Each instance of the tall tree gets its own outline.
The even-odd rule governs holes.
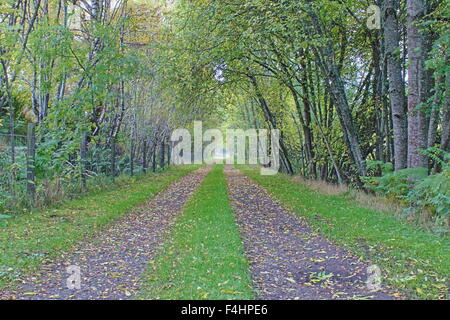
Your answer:
[[[408,167],[413,168],[428,167],[428,162],[426,156],[420,152],[420,149],[426,149],[427,145],[427,133],[428,123],[424,105],[427,94],[425,91],[425,64],[426,52],[424,52],[425,44],[423,23],[426,12],[426,0],[409,0],[407,3],[407,21],[408,27],[407,32],[408,54],[408,155]]]
[[[402,72],[400,50],[398,18],[397,16],[399,8],[399,0],[384,0],[383,6],[384,12],[384,33],[389,84],[389,92],[391,108],[394,143],[394,154],[395,170],[403,169],[407,167],[407,118],[406,109],[405,86],[404,80],[402,77]]]

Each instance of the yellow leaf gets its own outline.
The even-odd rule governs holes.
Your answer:
[[[290,278],[287,278],[285,279],[292,283],[296,283],[296,281],[292,278],[288,277]]]

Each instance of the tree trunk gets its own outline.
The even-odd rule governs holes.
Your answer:
[[[428,167],[428,162],[427,157],[418,151],[427,148],[427,118],[423,108],[420,104],[426,102],[424,93],[425,79],[425,68],[424,64],[425,60],[426,52],[424,52],[425,40],[423,34],[423,29],[420,25],[426,12],[426,5],[424,0],[409,0],[407,3],[407,12],[408,34],[407,38],[409,62],[408,71],[408,113],[409,117],[408,122],[408,168],[413,168]]]
[[[262,109],[265,116],[267,122],[271,125],[273,129],[277,129],[277,124],[268,106],[267,102],[263,96],[258,85],[256,78],[252,75],[248,75],[254,88],[257,99]],[[284,143],[283,138],[283,133],[281,132],[279,143],[280,149],[280,164],[284,164],[287,174],[293,174],[293,170],[292,165],[288,157],[287,150]]]
[[[349,149],[351,158],[356,166],[357,171],[360,176],[365,176],[367,172],[358,137],[355,128],[350,106],[348,102],[343,81],[336,60],[336,55],[334,51],[332,41],[326,43],[313,48],[323,74],[325,78],[326,87],[336,107],[336,110],[342,126],[345,138],[345,141]],[[308,13],[312,19],[312,23],[317,34],[325,39],[328,38],[326,30],[324,30],[317,14],[310,10]]]
[[[302,133],[300,129],[300,126],[294,114],[292,113],[291,115],[293,119],[295,126],[296,126],[299,138],[300,146],[300,155],[302,174],[305,178],[306,177],[306,173],[305,156],[304,145],[303,141],[303,137]]]
[[[351,158],[356,166],[357,171],[360,176],[365,176],[367,173],[365,164],[360,145],[354,126],[354,124],[350,109],[345,92],[344,86],[340,76],[337,72],[336,66],[331,66],[325,73],[329,75],[329,83],[327,83],[327,89],[330,90],[331,96],[334,102],[344,133],[346,143],[349,149]]]
[[[302,98],[304,110],[304,131],[305,143],[306,149],[310,163],[310,173],[312,178],[316,178],[317,174],[317,170],[316,166],[314,148],[314,138],[313,133],[311,129],[311,121],[310,102],[307,96],[307,80],[306,76],[304,76],[301,83],[302,88],[303,92],[303,98]],[[298,110],[300,112],[302,111]]]
[[[8,104],[9,112],[9,117],[10,139],[10,155],[11,163],[14,164],[15,162],[15,111],[13,103],[9,78],[7,67],[5,61],[2,60],[1,62],[4,73],[4,79],[6,90]]]
[[[372,98],[374,106],[375,122],[376,126],[375,130],[376,142],[375,151],[376,149],[376,160],[385,162],[384,153],[385,142],[384,129],[384,122],[385,118],[384,117],[382,85],[383,70],[382,55],[382,43],[380,40],[379,31],[372,31],[370,40],[372,48],[372,59],[374,72],[372,82]]]
[[[431,112],[429,121],[428,132],[427,139],[428,137],[427,146],[429,148],[435,145],[437,136],[437,131],[438,125],[440,118],[440,109],[442,90],[441,92],[442,85],[446,85],[443,83],[440,76],[436,81],[434,95]]]
[[[404,80],[402,76],[399,42],[399,34],[397,12],[399,5],[399,0],[384,0],[384,32],[387,64],[389,84],[389,92],[391,108],[394,143],[394,156],[395,170],[403,169],[407,167],[407,124],[406,105]]]
[[[450,152],[450,102],[450,98],[447,96],[446,100],[443,107],[444,108],[443,112],[442,121],[442,133],[440,147],[441,149],[447,151],[445,152]],[[447,77],[450,78],[450,76]]]

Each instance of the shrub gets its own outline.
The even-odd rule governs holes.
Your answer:
[[[427,168],[405,169],[392,172],[387,165],[377,162],[372,162],[367,165],[369,169],[379,166],[384,174],[379,177],[362,177],[366,187],[378,194],[389,198],[393,198],[402,201],[408,206],[405,210],[406,215],[420,211],[425,209],[440,220],[445,220],[450,212],[450,154],[437,148],[431,148],[426,150],[422,151],[426,155],[442,168],[442,172],[429,175]]]
[[[380,177],[364,177],[363,180],[365,183],[366,188],[373,191],[378,194],[392,198],[402,199],[407,196],[408,192],[413,188],[415,183],[427,177],[427,168],[418,168],[416,169],[405,169],[386,173]]]

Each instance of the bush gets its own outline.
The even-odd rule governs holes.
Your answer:
[[[418,206],[425,207],[431,211],[441,217],[447,216],[450,212],[450,172],[446,170],[444,172],[437,174],[431,175],[420,181],[415,184],[414,188],[409,191],[405,198],[412,206]]]
[[[393,172],[388,172],[380,177],[363,177],[363,180],[365,183],[366,188],[373,191],[378,194],[391,198],[404,199],[412,188],[413,189],[416,182],[426,178],[428,173],[426,168],[419,168],[417,169],[406,169],[400,170]]]
[[[368,169],[379,166],[384,174],[379,177],[363,177],[366,188],[373,191],[378,194],[389,198],[393,198],[401,201],[408,206],[405,210],[405,214],[421,211],[425,209],[440,220],[445,220],[450,212],[450,154],[436,148],[431,148],[422,152],[431,158],[434,162],[442,168],[442,172],[429,175],[427,168],[407,169],[400,170],[393,172],[384,163],[374,162],[368,164]]]

